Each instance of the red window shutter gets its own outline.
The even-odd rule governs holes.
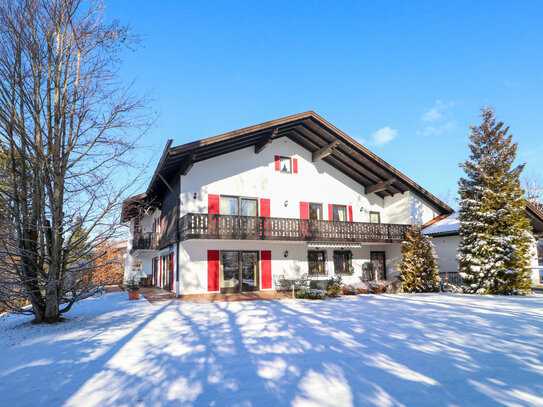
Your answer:
[[[260,200],[260,216],[265,217],[270,217],[270,199],[266,199],[262,198]]]
[[[308,202],[300,202],[300,219],[309,219],[309,209]]]
[[[267,250],[266,251],[262,250],[261,253],[261,263],[262,285],[261,289],[272,289],[272,282],[271,259],[271,251]]]
[[[208,197],[208,213],[211,214],[219,214],[220,202],[220,196],[218,195],[209,194]]]
[[[353,210],[352,206],[348,206],[348,210],[349,222],[353,222]]]
[[[298,173],[298,162],[297,158],[293,158],[292,160],[293,164],[293,173],[296,174]]]
[[[171,252],[170,257],[171,261],[170,268],[170,291],[173,291],[174,287],[174,252]]]
[[[220,254],[219,250],[208,250],[207,258],[208,260],[208,291],[211,292],[215,291],[219,291],[219,262]]]
[[[274,158],[275,164],[275,171],[280,171],[280,158],[279,156],[275,156]]]
[[[333,206],[334,205],[330,204],[328,206],[328,218],[331,222],[333,219]]]

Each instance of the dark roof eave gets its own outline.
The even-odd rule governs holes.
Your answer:
[[[333,125],[312,111],[305,112],[252,126],[175,147],[171,147],[172,140],[168,140],[163,153],[147,189],[147,195],[152,195],[159,182],[159,174],[167,166],[167,162],[176,158],[181,159],[192,154],[196,155],[195,163],[198,161],[198,149],[208,148],[214,144],[232,142],[232,145],[220,145],[226,150],[220,154],[247,147],[234,144],[236,139],[244,137],[245,144],[254,138],[254,143],[271,129],[283,126],[302,125],[304,121],[309,120],[319,126],[333,137],[340,140],[366,160],[391,178],[396,178],[404,190],[410,190],[418,195],[444,214],[450,214],[454,210],[416,183]]]

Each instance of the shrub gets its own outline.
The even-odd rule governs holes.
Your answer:
[[[339,296],[342,286],[341,276],[335,276],[337,277],[333,277],[327,281],[326,287],[327,295],[331,297],[335,297]]]
[[[394,293],[401,292],[401,284],[386,280],[377,281],[372,281],[358,282],[346,285],[340,288],[344,295],[371,294],[378,294],[383,292],[390,293]]]
[[[323,291],[316,289],[303,289],[296,292],[295,297],[299,299],[325,299],[326,295]]]
[[[140,289],[139,284],[139,282],[138,284],[133,276],[127,283],[126,285],[126,289],[129,291],[137,291]]]

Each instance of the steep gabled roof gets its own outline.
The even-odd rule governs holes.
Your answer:
[[[453,213],[452,209],[433,195],[343,132],[312,111],[301,113],[212,137],[174,147],[168,142],[146,192],[148,198],[156,195],[164,186],[164,180],[168,181],[178,174],[186,175],[194,163],[215,157],[241,149],[254,146],[256,154],[261,152],[272,140],[282,137],[287,137],[312,153],[314,161],[321,159],[364,186],[367,193],[375,192],[380,197],[390,196],[408,191],[412,191],[444,213]]]

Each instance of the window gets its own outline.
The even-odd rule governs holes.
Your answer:
[[[381,223],[380,217],[380,213],[378,212],[370,212],[370,223]]]
[[[309,203],[309,219],[322,220],[322,206],[321,204]]]
[[[308,251],[308,265],[309,271],[308,271],[310,275],[316,275],[325,274],[325,251]]]
[[[286,173],[290,173],[292,172],[291,159],[290,157],[280,157],[280,172]]]
[[[258,216],[258,203],[257,199],[235,197],[229,196],[220,196],[220,215],[249,216]]]
[[[238,215],[239,210],[238,207],[238,198],[236,197],[221,196],[220,199],[220,214],[223,215]]]
[[[258,212],[258,203],[256,199],[251,199],[241,198],[241,216],[257,216]]]
[[[351,274],[352,262],[352,251],[334,251],[333,256],[334,266],[334,270],[335,274]]]
[[[346,215],[347,211],[345,206],[337,205],[333,205],[332,209],[333,211],[333,220],[336,221],[347,221],[347,217]]]

